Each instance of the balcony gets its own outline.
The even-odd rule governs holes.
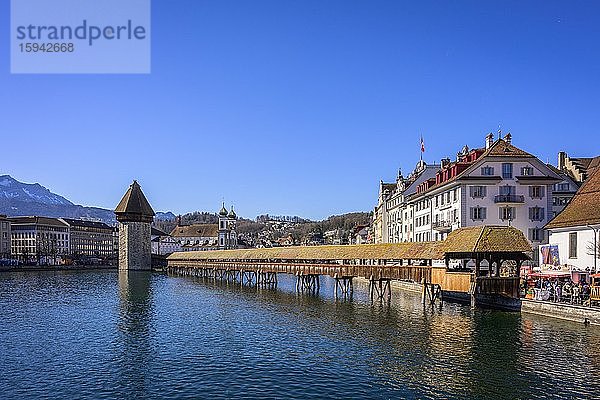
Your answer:
[[[450,221],[434,221],[432,224],[432,228],[437,231],[440,232],[450,232],[452,229],[452,224],[454,224]]]
[[[516,203],[521,204],[525,202],[524,196],[522,195],[517,195],[512,194],[508,195],[496,195],[495,198],[495,203]]]

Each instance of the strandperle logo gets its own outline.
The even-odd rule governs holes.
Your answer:
[[[142,40],[146,39],[146,27],[139,25],[134,25],[132,20],[128,20],[125,25],[109,26],[102,26],[90,24],[84,19],[82,23],[76,27],[68,26],[42,26],[36,25],[20,26],[16,27],[16,38],[21,41],[26,40],[34,41],[39,40],[55,41],[58,40],[62,41],[75,39],[86,40],[91,47],[95,41],[102,39],[107,40]]]
[[[150,73],[151,33],[150,20],[150,0],[11,0],[11,73]]]

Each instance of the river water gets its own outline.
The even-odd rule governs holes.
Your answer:
[[[352,300],[334,299],[332,281],[323,277],[319,296],[296,294],[292,277],[280,276],[278,290],[257,289],[190,278],[141,273],[120,274],[114,271],[95,272],[37,272],[0,274],[0,398],[74,399],[235,398],[448,398],[467,399],[600,398],[600,328],[546,318],[495,311],[473,310],[466,306],[446,303],[441,307],[422,307],[418,295],[394,290],[390,304],[370,303],[366,285],[357,282]]]

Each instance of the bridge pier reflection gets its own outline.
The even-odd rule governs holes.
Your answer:
[[[391,292],[390,279],[383,278],[375,279],[374,277],[370,277],[369,282],[369,289],[371,301],[374,301],[375,297],[378,300],[384,300],[384,299],[389,301],[391,297]]]

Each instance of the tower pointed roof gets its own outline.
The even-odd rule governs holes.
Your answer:
[[[142,191],[140,186],[136,180],[134,180],[114,211],[116,215],[117,220],[123,222],[127,221],[138,222],[152,222],[155,213],[149,203]]]

